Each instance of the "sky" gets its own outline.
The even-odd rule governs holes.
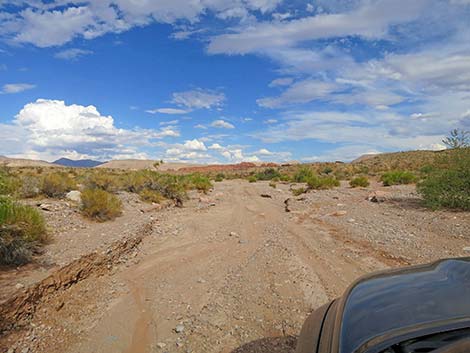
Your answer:
[[[60,158],[109,160],[133,158],[196,163],[236,163],[244,161],[299,161],[303,162],[351,160],[363,154],[420,149],[443,149],[442,140],[453,128],[470,130],[470,0],[79,0],[0,0],[0,155],[51,161]]]

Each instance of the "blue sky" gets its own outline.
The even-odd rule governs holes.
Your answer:
[[[0,155],[53,160],[60,157],[101,159],[147,158],[178,162],[211,163],[229,163],[245,161],[287,161],[349,160],[365,153],[417,149],[442,149],[441,139],[453,128],[470,129],[470,0],[326,0],[294,1],[272,0],[85,0],[79,1],[7,0],[0,3]]]

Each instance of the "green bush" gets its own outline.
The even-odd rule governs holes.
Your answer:
[[[387,172],[382,175],[381,180],[382,181],[384,186],[398,185],[405,184],[410,184],[416,181],[417,180],[416,176],[412,173],[407,171],[389,171],[391,172]]]
[[[328,166],[324,168],[321,173],[324,174],[328,175],[332,173],[333,172],[333,168],[332,168]]]
[[[301,166],[294,175],[293,180],[300,183],[303,182],[307,182],[307,180],[315,175],[313,171],[310,167],[306,166]]]
[[[99,189],[85,189],[81,195],[81,212],[87,217],[101,222],[114,219],[122,214],[122,203],[118,197],[106,191]]]
[[[59,198],[64,196],[69,191],[73,190],[76,186],[75,181],[71,178],[65,173],[61,172],[55,172],[43,176],[41,189],[44,194],[49,197],[55,198]]]
[[[420,173],[423,174],[427,175],[434,171],[436,169],[431,165],[426,165],[421,168],[420,169]]]
[[[280,181],[285,182],[289,182],[291,179],[289,175],[287,174],[281,174],[280,179]]]
[[[125,190],[131,192],[140,194],[144,190],[152,190],[159,193],[168,199],[174,200],[177,204],[181,206],[183,202],[187,197],[186,190],[196,188],[203,191],[208,190],[212,185],[207,177],[201,175],[195,174],[187,176],[179,176],[167,174],[161,174],[157,172],[145,170],[146,171],[140,171],[127,173],[123,178],[123,185]]]
[[[163,195],[160,193],[156,191],[148,189],[143,189],[139,194],[140,197],[143,201],[151,203],[159,203],[163,201],[164,199]]]
[[[218,173],[215,177],[215,179],[213,179],[217,182],[220,182],[224,180],[225,178],[225,174],[223,173]]]
[[[268,168],[256,174],[257,181],[258,180],[264,180],[262,181],[270,180],[281,177],[281,175],[278,170],[277,170],[273,168]]]
[[[189,186],[190,189],[195,189],[202,192],[207,193],[212,187],[212,183],[211,183],[209,178],[203,175],[199,174],[193,174],[188,176],[190,185]]]
[[[108,172],[103,172],[95,172],[88,177],[85,183],[87,188],[95,188],[100,189],[111,192],[114,192],[118,190],[120,185],[118,178]]]
[[[367,177],[363,176],[359,176],[352,179],[349,184],[350,184],[350,186],[354,188],[359,187],[367,187],[371,184],[370,183]]]
[[[316,175],[313,175],[307,179],[306,182],[309,188],[312,189],[330,189],[334,187],[340,186],[340,182],[334,177],[329,176],[325,177],[320,177]]]
[[[20,204],[5,197],[0,197],[0,265],[19,265],[29,261],[32,255],[39,245],[45,243],[48,239],[44,220],[40,212],[32,207]]]
[[[144,189],[149,186],[151,179],[146,171],[138,171],[136,172],[130,172],[125,174],[122,178],[122,183],[125,190],[129,192],[135,193],[139,193]]]
[[[450,156],[446,157],[430,172],[426,178],[417,185],[417,189],[423,198],[425,205],[433,209],[446,208],[470,211],[470,149],[463,149]]]
[[[247,180],[251,183],[253,183],[257,182],[258,179],[257,178],[255,175],[250,175],[252,176],[249,176]]]

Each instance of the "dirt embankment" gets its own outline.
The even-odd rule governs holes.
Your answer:
[[[130,202],[127,211],[137,222],[140,214],[153,216],[152,225],[135,247],[130,242],[121,249],[134,248],[132,255],[119,256],[121,247],[83,257],[52,275],[51,284],[44,289],[28,288],[26,292],[53,290],[54,294],[38,302],[22,329],[5,334],[0,340],[3,347],[11,352],[69,352],[74,353],[97,352],[222,352],[226,353],[269,352],[293,352],[296,337],[305,318],[311,311],[340,294],[357,277],[376,270],[431,261],[439,258],[469,255],[466,250],[470,244],[470,218],[467,213],[433,212],[421,208],[413,187],[409,186],[384,188],[376,184],[367,189],[352,189],[344,185],[334,190],[313,192],[294,198],[287,184],[280,184],[274,189],[263,182],[253,183],[234,180],[216,183],[214,191],[205,196],[194,194],[184,208],[145,213],[134,211]],[[92,226],[83,231],[94,237],[118,236],[119,227],[124,228],[124,222],[120,219],[95,233]],[[376,202],[368,201],[368,195],[377,192]],[[12,301],[9,307],[22,307]],[[67,274],[63,283],[59,273]],[[75,278],[84,279],[75,283]],[[80,263],[84,272],[77,267]]]

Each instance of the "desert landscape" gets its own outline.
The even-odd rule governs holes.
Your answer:
[[[437,157],[450,153],[418,151],[385,155],[365,156],[352,163],[333,163],[305,165],[248,164],[224,166],[188,166],[164,169],[179,183],[186,183],[184,197],[167,194],[149,202],[148,193],[138,189],[139,182],[154,191],[166,182],[156,164],[146,163],[147,170],[51,168],[40,164],[40,178],[63,173],[78,181],[64,196],[47,197],[39,191],[32,197],[19,197],[17,201],[38,210],[47,224],[48,240],[22,265],[2,266],[0,272],[1,350],[7,352],[238,352],[294,352],[297,336],[306,317],[316,308],[340,295],[354,280],[367,273],[384,269],[424,263],[444,258],[470,256],[470,219],[468,211],[440,208],[434,211],[425,205],[416,185]],[[90,185],[105,189],[119,199],[122,207],[119,215],[104,219],[84,214],[84,204],[76,195],[84,197]],[[24,167],[10,167],[7,172],[10,177],[25,180],[39,171],[29,163]],[[396,175],[396,170],[408,170],[413,179],[392,183],[387,177]],[[117,180],[126,180],[120,187],[112,186]],[[137,176],[157,179],[141,181]]]
[[[470,352],[470,269],[470,0],[0,0],[0,353],[419,353]]]

